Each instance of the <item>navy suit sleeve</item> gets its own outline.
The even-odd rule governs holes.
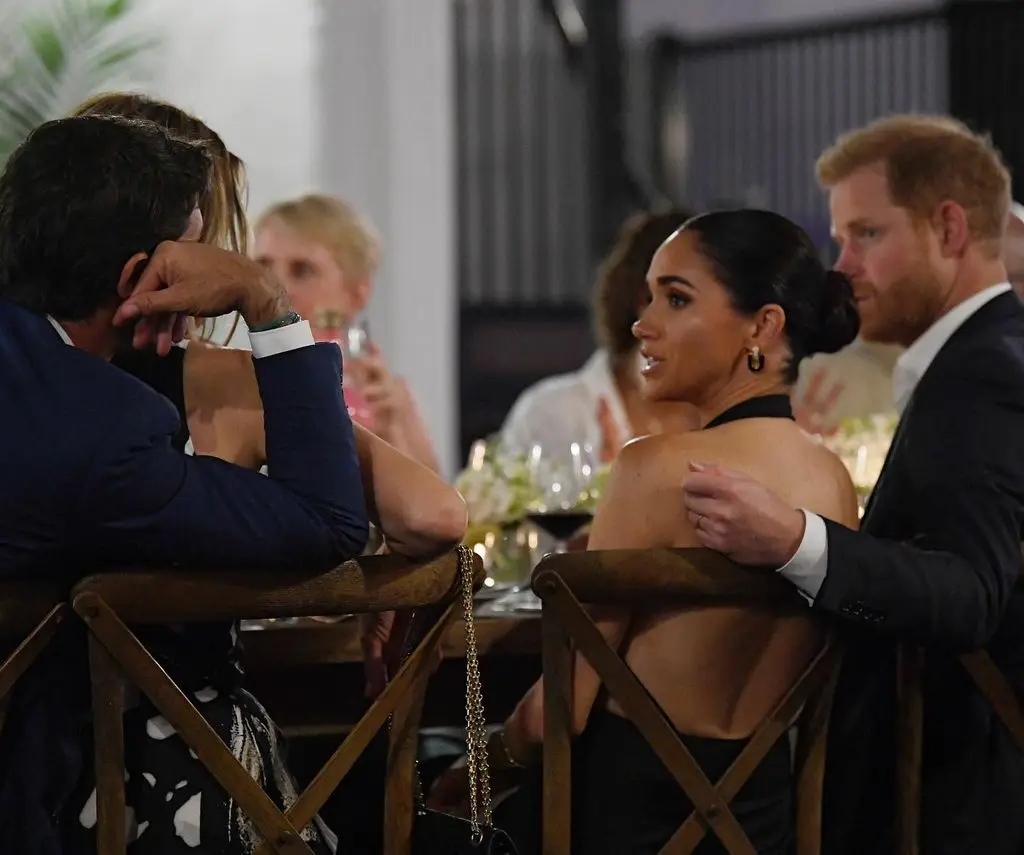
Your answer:
[[[269,478],[211,457],[188,457],[170,446],[177,419],[164,401],[142,389],[129,414],[122,410],[93,467],[93,475],[83,494],[82,513],[89,524],[83,527],[96,555],[107,563],[183,564],[228,566],[328,568],[361,553],[368,538],[368,522],[352,426],[343,400],[336,347],[316,345],[254,360],[264,408]]]
[[[961,651],[982,648],[996,632],[1021,569],[1021,534],[1024,521],[1024,379],[1017,363],[1000,354],[959,367],[957,376],[945,377],[914,402],[913,421],[901,442],[902,466],[914,487],[910,512],[918,535],[910,543],[887,542],[828,521],[828,572],[814,604],[862,626]]]

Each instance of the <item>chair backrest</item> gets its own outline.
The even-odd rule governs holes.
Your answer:
[[[923,677],[925,650],[917,644],[901,643],[897,650],[897,764],[896,768],[897,788],[896,822],[898,855],[919,855],[921,777],[923,753]],[[960,655],[959,660],[979,692],[991,705],[996,715],[1009,732],[1019,749],[1024,752],[1024,710],[1010,683],[985,650]]]
[[[543,648],[545,693],[544,800],[544,850],[547,855],[569,855],[571,806],[570,767],[572,646],[589,661],[609,693],[652,746],[693,804],[695,809],[662,851],[682,854],[693,852],[708,831],[716,835],[730,855],[757,855],[728,805],[773,745],[795,722],[800,729],[796,755],[798,855],[816,855],[820,850],[821,805],[828,720],[841,654],[838,644],[830,640],[752,735],[742,753],[717,783],[710,782],[668,721],[620,655],[610,647],[581,604],[614,604],[630,609],[743,605],[784,615],[807,614],[807,606],[790,585],[772,573],[740,567],[717,553],[701,549],[595,551],[547,556],[534,571],[533,588],[543,602]]]
[[[97,793],[97,849],[105,855],[125,853],[124,790],[123,675],[137,686],[179,733],[200,761],[249,818],[265,840],[261,852],[283,855],[310,855],[298,831],[308,825],[382,726],[392,717],[386,790],[385,847],[396,855],[408,855],[413,817],[413,789],[418,718],[437,645],[456,612],[463,571],[456,551],[420,564],[394,555],[362,557],[321,575],[244,572],[134,571],[86,578],[73,592],[73,607],[88,626],[92,677]],[[281,812],[239,762],[192,702],[155,660],[127,625],[204,623],[214,621],[367,613],[427,609],[439,615],[386,688],[289,810]],[[468,571],[478,579],[483,573],[477,557]]]
[[[0,664],[0,728],[3,724],[10,693],[17,681],[31,666],[61,630],[71,613],[67,603],[66,588],[56,584],[32,582],[21,580],[8,580],[0,584],[0,650],[8,654]]]

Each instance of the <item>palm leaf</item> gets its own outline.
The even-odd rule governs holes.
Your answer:
[[[149,62],[159,42],[146,25],[148,19],[140,13],[134,0],[52,0],[45,11],[26,13],[23,0],[0,0],[0,165],[34,127],[48,120],[66,115],[88,97],[104,90],[139,82],[147,75]]]

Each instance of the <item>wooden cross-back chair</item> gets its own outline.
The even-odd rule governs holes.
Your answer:
[[[67,602],[67,588],[54,584],[31,582],[23,580],[7,580],[0,584],[0,651],[9,652],[0,664],[0,728],[3,724],[11,692],[18,680],[40,656],[64,625],[71,612]]]
[[[896,817],[898,855],[918,855],[919,847],[921,776],[923,749],[923,719],[924,715],[923,692],[924,648],[916,644],[904,643],[897,648],[897,797]],[[1024,751],[1024,711],[1012,686],[986,651],[982,650],[960,655],[958,659],[969,675],[975,687],[992,706],[997,716],[1010,733],[1019,750]],[[1024,575],[1016,585],[1024,585]]]
[[[795,722],[799,728],[796,754],[798,855],[816,855],[820,852],[821,809],[828,720],[842,653],[837,642],[829,641],[777,705],[760,724],[737,759],[717,782],[710,781],[628,665],[609,645],[582,605],[614,604],[630,609],[743,605],[784,615],[806,613],[807,606],[791,586],[772,572],[741,568],[717,553],[702,549],[594,551],[547,556],[534,571],[532,585],[543,602],[543,663],[545,687],[543,811],[544,855],[569,855],[571,848],[571,798],[572,658],[575,650],[586,658],[606,688],[657,753],[695,808],[661,852],[665,855],[691,854],[708,832],[716,835],[730,855],[757,855],[728,805],[776,742]]]
[[[261,854],[310,855],[310,849],[298,832],[308,825],[383,725],[391,718],[385,803],[385,850],[392,854],[407,855],[413,820],[413,777],[415,773],[416,727],[437,644],[457,611],[460,577],[457,554],[452,552],[430,561],[415,563],[396,555],[364,556],[321,575],[291,576],[282,573],[145,571],[98,575],[83,580],[72,593],[73,608],[88,626],[93,702],[97,796],[97,855],[123,855],[126,848],[123,721],[125,677],[137,686],[177,731],[204,766],[234,800],[264,838]],[[291,617],[369,613],[426,608],[438,616],[381,695],[375,701],[287,813],[282,812],[236,760],[187,695],[170,678],[129,627]],[[473,570],[478,578],[482,570],[476,557]]]

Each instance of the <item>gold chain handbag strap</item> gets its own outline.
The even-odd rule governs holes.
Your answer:
[[[469,784],[470,828],[474,845],[483,839],[482,828],[490,826],[492,817],[490,782],[486,743],[486,719],[484,711],[474,619],[474,572],[473,551],[461,544],[457,549],[458,575],[462,590],[466,656],[466,721],[467,767]],[[414,779],[416,804],[422,809],[425,805],[418,765]],[[403,655],[403,661],[411,654],[407,648]],[[388,716],[388,728],[390,732],[392,717]]]
[[[475,839],[481,837],[481,826],[491,826],[491,797],[489,767],[487,755],[486,720],[484,709],[474,617],[474,582],[473,553],[467,546],[461,545],[457,549],[462,588],[465,635],[466,681],[466,731],[471,830]]]

